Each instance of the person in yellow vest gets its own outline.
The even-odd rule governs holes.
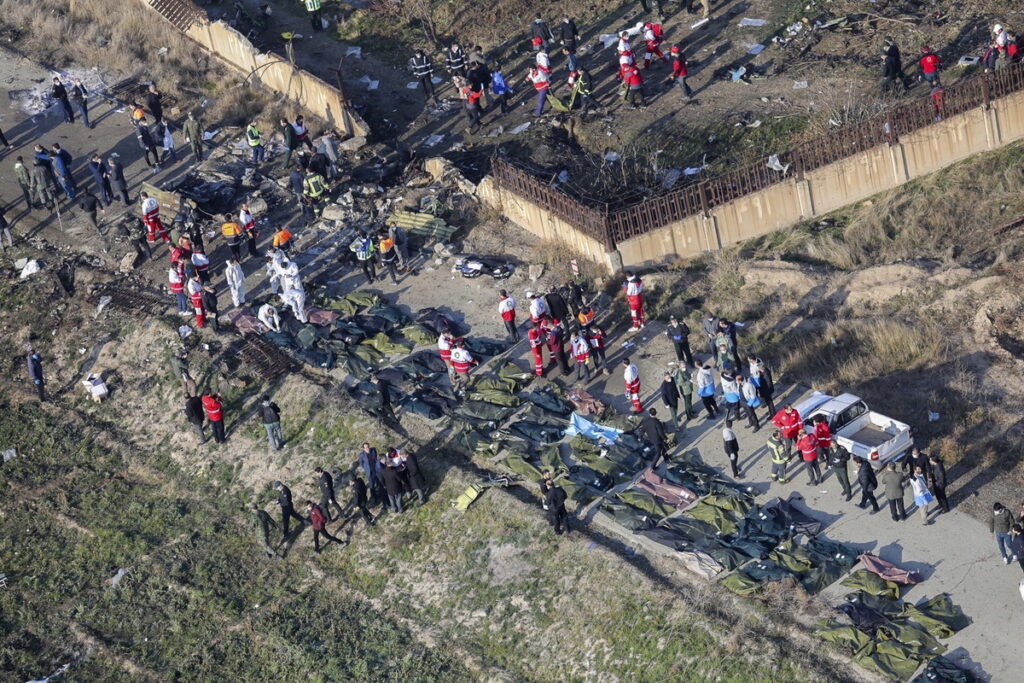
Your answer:
[[[290,253],[291,241],[293,237],[292,233],[284,227],[280,227],[275,232],[272,239],[272,246],[275,248],[280,250],[286,254]]]
[[[310,17],[312,27],[314,31],[323,31],[323,22],[321,14],[321,0],[299,0],[304,2],[307,11]]]
[[[303,193],[311,207],[315,217],[319,216],[323,209],[323,200],[327,187],[325,179],[319,174],[309,169],[307,172],[303,182]]]
[[[262,135],[254,120],[246,127],[246,139],[251,151],[251,163],[255,165],[265,160],[265,148],[262,143]]]
[[[234,259],[239,260],[241,256],[241,248],[243,241],[243,233],[242,228],[237,222],[229,221],[223,223],[221,228],[222,234],[225,238]]]

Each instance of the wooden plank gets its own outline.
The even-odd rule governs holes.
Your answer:
[[[142,186],[142,190],[158,200],[160,207],[160,215],[162,223],[166,226],[169,226],[177,216],[180,210],[182,203],[182,197],[180,194],[163,190],[147,182],[143,182]]]

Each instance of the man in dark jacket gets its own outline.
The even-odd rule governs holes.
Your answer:
[[[277,503],[281,510],[282,522],[282,540],[286,540],[289,534],[290,522],[292,518],[296,519],[302,526],[306,523],[306,519],[297,514],[294,508],[291,490],[280,481],[275,481],[273,487],[278,493]]]
[[[61,105],[65,123],[74,123],[74,116],[71,104],[65,86],[61,83],[60,78],[55,76],[53,79],[53,85],[50,93],[51,97]]]
[[[283,446],[283,435],[280,423],[280,410],[276,403],[272,402],[268,395],[263,395],[261,399],[260,412],[265,430],[266,430],[270,446],[275,450],[280,450]]]
[[[421,49],[417,49],[410,63],[413,74],[418,80],[423,89],[425,96],[432,98],[437,104],[437,97],[432,80],[433,76],[433,66],[430,57]]]
[[[101,205],[96,196],[90,192],[83,192],[78,197],[78,205],[83,214],[99,236],[101,244],[105,244],[102,231],[100,230],[97,212],[101,212],[105,215],[106,211]]]
[[[386,457],[382,455],[378,459],[378,471],[386,492],[391,509],[396,513],[402,513],[403,509],[402,505],[403,487],[402,479],[394,467],[389,466]]]
[[[653,455],[651,463],[651,469],[655,468],[664,456],[665,450],[666,433],[663,423],[657,417],[657,410],[653,407],[648,409],[647,413],[642,417],[642,425],[647,441],[653,446]]]
[[[571,319],[570,313],[566,301],[559,292],[553,291],[543,296],[548,307],[549,316],[565,324]]]
[[[377,450],[364,441],[358,454],[358,463],[365,475],[367,484],[375,499],[383,505],[387,504],[386,496],[382,481],[380,477],[378,454]]]
[[[666,330],[666,334],[674,348],[677,360],[686,363],[686,365],[692,365],[693,359],[689,344],[689,338],[690,331],[687,325],[679,320],[676,315],[672,315]]]
[[[162,120],[162,96],[155,84],[150,83],[145,98],[145,102],[154,119],[154,124],[159,124]]]
[[[719,319],[708,310],[701,322],[702,330],[707,339],[708,343],[709,352],[713,359],[717,356],[717,347],[716,340],[718,333]]]
[[[882,476],[882,480],[884,491],[888,500],[891,516],[894,522],[905,521],[906,517],[904,499],[904,488],[902,475],[896,470],[896,466],[894,462],[889,462]]]
[[[883,64],[883,79],[880,84],[880,92],[883,96],[890,90],[897,86],[902,87],[904,93],[908,91],[907,78],[903,71],[900,50],[891,38],[886,38],[880,54]]]
[[[875,514],[880,510],[877,501],[873,492],[877,488],[878,482],[871,464],[865,458],[858,458],[859,467],[857,480],[862,490],[862,498],[858,506],[863,509],[867,508],[867,503],[870,502]]]
[[[918,447],[913,447],[910,453],[903,457],[901,464],[901,469],[903,473],[912,476],[916,467],[921,467],[927,478],[930,468],[930,464],[928,456],[920,451]]]
[[[531,43],[534,51],[545,50],[553,40],[553,36],[548,26],[539,13],[537,13],[531,25]]]
[[[419,506],[425,504],[426,500],[424,494],[424,489],[426,488],[425,479],[419,465],[417,456],[411,452],[402,453],[402,458],[406,467],[408,481],[409,487],[417,494]]]
[[[578,38],[578,32],[572,18],[565,14],[562,21],[556,29],[561,45],[572,52],[576,50]]]
[[[446,68],[451,76],[460,76],[465,77],[467,73],[467,57],[465,52],[457,42],[452,42],[451,46],[445,50],[445,54]]]
[[[144,158],[148,167],[152,168],[154,174],[158,173],[160,168],[160,156],[150,130],[144,119],[133,123],[137,140],[140,147],[144,152]]]
[[[662,383],[660,387],[660,394],[663,402],[668,409],[673,430],[677,433],[679,428],[677,415],[678,407],[678,403],[681,396],[679,389],[671,372],[666,372]]]
[[[927,479],[930,489],[937,502],[941,512],[949,513],[949,506],[946,494],[947,478],[944,464],[937,454],[929,457],[929,466]]]
[[[378,406],[382,419],[393,422],[397,422],[397,418],[393,410],[391,402],[391,394],[389,384],[378,377],[374,376],[370,380],[377,390],[378,396]]]
[[[110,182],[110,173],[108,167],[103,161],[99,154],[93,154],[88,163],[88,167],[92,175],[101,199],[106,206],[111,206],[113,199],[113,193]]]
[[[373,525],[374,521],[373,517],[368,509],[367,494],[367,486],[357,474],[350,481],[350,488],[352,492],[352,496],[348,505],[346,514],[352,514],[356,509],[360,512],[367,525]]]
[[[549,521],[554,528],[556,535],[561,535],[563,532],[563,526],[566,533],[571,531],[565,506],[567,495],[563,488],[556,484],[552,483],[545,493],[545,503],[547,507]]]
[[[850,453],[846,448],[837,445],[833,448],[829,457],[828,465],[833,471],[842,489],[846,502],[850,501],[852,497],[852,490],[850,484],[848,470],[848,462],[850,458]]]
[[[124,175],[123,165],[111,156],[107,161],[109,172],[110,183],[114,194],[119,197],[124,204],[128,205],[131,203],[129,198],[128,185]]]
[[[40,403],[46,401],[44,385],[44,381],[41,355],[30,349],[27,359],[27,364],[29,379],[32,381],[36,388]]]
[[[1009,548],[1012,528],[1015,522],[1012,511],[999,502],[995,502],[990,517],[990,535],[996,542],[1001,556],[1005,564],[1009,564],[1013,553]],[[1012,559],[1020,559],[1019,556]]]
[[[330,505],[333,503],[339,514],[343,515],[344,511],[337,501],[334,486],[334,481],[332,475],[321,467],[316,467],[315,472],[318,478],[318,485],[321,495],[319,506],[326,516],[328,521],[332,521],[330,510]]]
[[[282,118],[279,122],[280,130],[283,136],[286,148],[286,152],[282,166],[285,170],[290,164],[292,155],[296,149],[300,147],[301,143],[294,127],[287,119]]]
[[[204,444],[206,440],[205,434],[203,430],[203,424],[205,419],[205,415],[202,404],[201,398],[186,391],[186,396],[183,411],[188,421],[192,424],[200,439],[200,444]]]
[[[314,548],[314,553],[318,554],[320,551],[319,536],[323,535],[327,541],[337,543],[343,546],[348,544],[331,534],[326,530],[327,519],[324,513],[319,506],[315,505],[312,501],[306,500],[306,511],[313,530]]]
[[[215,287],[210,284],[205,284],[202,289],[202,300],[205,311],[206,319],[209,321],[214,332],[219,332],[218,315],[218,301]]]

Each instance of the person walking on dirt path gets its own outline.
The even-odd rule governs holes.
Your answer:
[[[459,341],[454,344],[451,353],[451,363],[453,371],[453,388],[458,396],[463,396],[468,382],[468,378],[471,367],[479,362],[474,358],[466,347],[464,342]],[[562,354],[564,358],[564,349]]]
[[[78,206],[89,223],[99,236],[101,244],[105,244],[105,239],[101,230],[97,213],[106,214],[106,209],[103,208],[96,196],[90,192],[84,192],[78,196]],[[104,246],[104,251],[109,251],[108,247]]]
[[[568,514],[565,505],[567,499],[567,495],[564,489],[560,486],[552,482],[543,495],[547,510],[548,521],[552,526],[556,535],[560,535],[571,532]]]
[[[539,325],[531,321],[528,324],[527,339],[533,356],[535,375],[538,377],[543,377],[546,369],[543,356],[544,342],[544,334]]]
[[[183,411],[186,418],[193,427],[199,437],[199,445],[205,444],[207,439],[203,429],[203,425],[205,418],[205,413],[202,400],[199,396],[193,395],[190,391],[186,390]]]
[[[701,19],[710,19],[712,18],[710,10],[711,10],[711,0],[687,0],[687,12],[690,14],[694,14],[698,12],[697,8],[701,6]]]
[[[88,163],[88,167],[96,185],[97,190],[103,203],[109,207],[113,201],[113,192],[110,180],[110,172],[108,166],[99,154],[93,154]]]
[[[737,420],[742,418],[741,407],[741,393],[740,384],[737,380],[736,376],[730,372],[728,368],[721,368],[720,375],[720,380],[723,397],[725,401],[725,419],[730,420]]]
[[[640,397],[640,378],[637,366],[631,362],[630,358],[626,357],[622,361],[624,372],[623,376],[625,388],[625,396],[631,403],[633,412],[637,413],[641,413],[643,409]]]
[[[333,504],[337,511],[339,516],[333,519],[344,517],[345,512],[337,501],[334,480],[331,474],[319,466],[315,468],[315,473],[317,477],[318,488],[321,494],[319,506],[326,516],[328,521],[333,521],[330,512],[330,505]]]
[[[258,542],[263,552],[270,558],[277,557],[277,554],[271,545],[270,538],[271,527],[275,530],[279,528],[277,524],[267,512],[261,508],[255,502],[251,506],[251,512],[250,523],[254,530]]]
[[[465,79],[458,75],[454,79],[454,85],[459,97],[463,102],[469,125],[465,130],[470,135],[475,134],[482,124],[481,119],[481,108],[479,102],[483,91],[472,85]]]
[[[318,554],[321,552],[320,545],[320,536],[322,535],[329,542],[333,542],[343,546],[347,545],[347,541],[343,541],[334,536],[327,530],[326,526],[328,519],[322,509],[310,500],[306,500],[305,505],[309,521],[312,527],[314,544],[314,554]]]
[[[680,321],[676,315],[672,315],[666,330],[666,335],[673,346],[677,361],[682,362],[688,365],[693,364],[693,359],[689,344],[689,336],[690,332],[689,328],[685,323]]]
[[[739,447],[737,438],[735,433],[732,429],[733,421],[726,418],[722,432],[724,450],[728,458],[731,470],[732,476],[738,479],[742,479],[743,477],[738,465],[739,453]]]
[[[710,363],[706,363],[702,366],[694,366],[697,371],[697,389],[707,413],[707,420],[713,420],[720,416],[721,412],[715,400],[715,386],[714,377]]]
[[[512,342],[515,343],[519,341],[519,335],[516,323],[516,302],[515,298],[509,295],[505,289],[500,289],[499,294],[500,299],[498,306],[498,311],[507,332]]]
[[[657,415],[656,408],[652,407],[647,410],[642,419],[642,426],[647,441],[652,445],[653,455],[650,466],[653,470],[665,456],[665,445],[667,440],[667,436],[664,425]]]
[[[201,124],[196,118],[194,112],[189,111],[185,122],[182,127],[182,131],[188,144],[189,144],[196,163],[202,162],[203,152],[203,130]]]
[[[1012,550],[1008,550],[1011,537],[1010,532],[1015,521],[1012,512],[1000,502],[994,502],[989,521],[990,536],[995,540],[1004,564],[1010,564],[1011,558],[1020,559],[1019,557],[1013,558]]]
[[[883,78],[879,86],[880,93],[883,97],[889,91],[898,86],[906,93],[909,89],[906,76],[903,70],[900,50],[892,38],[885,38],[880,54],[883,66]]]
[[[942,87],[940,74],[941,66],[941,61],[939,57],[933,53],[928,45],[921,46],[921,56],[919,61],[922,77],[932,88],[938,87]]]
[[[413,57],[410,61],[410,67],[414,76],[418,81],[424,93],[425,98],[431,98],[436,105],[438,102],[432,79],[434,71],[432,62],[429,56],[421,49],[416,49]]]
[[[294,127],[285,117],[279,120],[279,131],[282,135],[286,150],[284,159],[281,168],[286,169],[291,165],[292,155],[299,147],[301,143]]]
[[[610,375],[611,371],[607,366],[606,350],[605,341],[607,337],[607,333],[603,327],[596,322],[584,327],[584,334],[590,345],[595,365],[595,372],[599,371],[606,375]]]
[[[737,374],[737,382],[740,386],[742,397],[742,404],[748,418],[748,426],[756,433],[760,428],[760,424],[755,410],[762,404],[761,398],[757,391],[757,388],[750,378],[744,378]]]
[[[445,51],[445,62],[447,71],[451,77],[457,76],[466,77],[468,64],[466,53],[458,43],[453,41],[450,46]]]
[[[35,386],[38,398],[41,403],[46,401],[45,383],[43,370],[42,357],[38,352],[30,348],[27,357],[27,367],[29,379]]]
[[[282,521],[281,523],[282,535],[282,541],[286,541],[289,535],[290,523],[293,518],[300,523],[300,528],[306,524],[307,520],[296,513],[294,507],[291,490],[280,481],[275,481],[273,487],[278,493],[277,503],[280,509]]]
[[[785,447],[782,441],[781,433],[778,429],[774,429],[766,444],[771,460],[771,469],[770,478],[772,482],[787,483],[786,470],[790,457],[785,451]]]
[[[626,273],[626,280],[623,285],[631,318],[631,326],[630,331],[637,331],[645,327],[644,290],[643,283],[639,276],[633,273]]]
[[[772,416],[776,414],[776,408],[773,400],[774,394],[774,380],[769,366],[761,359],[752,354],[748,353],[746,357],[749,379],[756,385],[758,394],[767,407],[768,415]]]
[[[367,487],[364,481],[358,475],[354,475],[349,482],[349,487],[351,491],[351,497],[347,506],[345,514],[347,516],[352,514],[358,510],[368,527],[374,525],[374,517],[369,511],[367,497]]]
[[[683,102],[688,103],[693,100],[694,92],[687,82],[688,74],[688,66],[685,54],[677,44],[671,48],[670,53],[672,60],[672,69],[669,76],[672,82],[672,84],[683,91]]]
[[[774,425],[780,429],[787,456],[792,453],[792,449],[800,435],[803,424],[799,413],[792,405],[787,403],[782,409],[773,416],[771,420]]]
[[[672,378],[676,385],[680,397],[683,401],[684,411],[684,418],[686,422],[696,417],[692,404],[693,384],[692,375],[689,364],[683,363],[674,363],[670,362],[669,365]]]
[[[892,520],[896,522],[904,521],[907,517],[905,509],[903,477],[897,470],[894,462],[889,462],[881,477],[883,489],[887,498]]]
[[[536,13],[530,27],[531,46],[534,51],[542,51],[546,50],[554,39],[552,33],[546,23],[542,18],[540,13]]]
[[[111,186],[114,194],[127,206],[131,204],[128,189],[128,184],[124,174],[123,166],[117,159],[110,157],[107,161]]]
[[[862,495],[858,507],[862,509],[866,509],[868,502],[872,505],[873,513],[877,513],[880,509],[875,496],[874,492],[878,485],[877,479],[873,467],[866,458],[857,458],[858,466],[858,470],[857,481],[861,488]]]
[[[403,486],[401,478],[395,467],[390,465],[386,456],[382,454],[378,458],[378,471],[387,495],[388,505],[394,513],[400,514],[404,511],[402,506]]]
[[[77,110],[82,120],[84,126],[89,129],[94,128],[94,124],[91,124],[88,117],[88,105],[87,100],[88,96],[88,92],[79,78],[73,78],[71,90],[68,97],[75,110]]]
[[[65,123],[74,123],[74,115],[66,87],[56,75],[53,79],[53,84],[50,91],[51,98],[59,103],[61,107]]]
[[[146,119],[142,119],[133,123],[136,138],[140,148],[144,153],[144,160],[148,167],[152,169],[152,174],[155,175],[159,173],[160,169],[160,156],[151,131],[145,120]]]
[[[928,517],[928,507],[934,501],[934,497],[928,489],[925,471],[920,467],[916,467],[910,481],[913,492],[915,504],[919,512],[924,525],[929,525],[933,523]]]
[[[678,433],[679,429],[678,412],[678,403],[681,395],[678,386],[675,381],[671,368],[665,374],[660,387],[660,394],[662,401],[668,410],[671,424],[674,433]]]
[[[304,0],[307,13],[310,19],[312,30],[316,32],[324,31],[324,22],[322,16],[321,0]]]
[[[559,23],[554,32],[558,36],[559,44],[573,54],[576,50],[579,38],[579,34],[573,19],[567,14],[563,15],[561,23]]]
[[[38,208],[36,204],[33,200],[31,175],[25,164],[22,156],[18,156],[13,167],[17,182],[24,198],[26,206],[29,211]]]
[[[663,23],[665,20],[665,16],[663,8],[663,4],[664,0],[640,0],[641,7],[645,15],[652,13],[652,8],[658,20]]]
[[[928,481],[929,487],[937,502],[939,507],[940,513],[948,513],[950,510],[946,493],[947,479],[945,467],[941,459],[936,455],[930,455],[929,460]]]
[[[269,395],[264,394],[261,398],[260,409],[260,413],[263,425],[267,434],[269,445],[274,450],[281,450],[284,445],[284,441],[281,426],[281,419],[279,406],[270,399]]]
[[[818,441],[811,427],[804,427],[804,431],[798,440],[796,444],[809,475],[808,486],[815,486],[820,484],[822,478],[818,461],[819,457]]]
[[[216,393],[207,394],[202,397],[203,408],[208,421],[209,421],[215,443],[222,444],[226,441],[223,414],[223,405],[220,395]]]
[[[844,496],[844,500],[848,502],[852,499],[852,491],[849,478],[848,469],[848,462],[850,458],[850,453],[845,447],[836,445],[831,451],[828,461],[829,466],[835,474],[836,478],[840,485]]]
[[[1013,557],[1017,558],[1018,563],[1022,570],[1024,570],[1024,525],[1020,524],[1015,524],[1012,528],[1013,535],[1010,543],[1010,547]]]
[[[187,349],[183,347],[179,347],[176,351],[170,354],[170,364],[173,376],[177,378],[181,381],[183,390],[186,395],[196,395],[196,383],[189,370]]]
[[[236,308],[241,307],[245,302],[245,275],[242,267],[236,258],[233,256],[229,258],[225,268],[225,277],[231,294],[233,306]]]

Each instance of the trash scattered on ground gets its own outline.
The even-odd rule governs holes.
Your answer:
[[[523,132],[529,128],[532,122],[528,121],[523,123],[509,131],[510,135],[515,135],[519,134]]]
[[[704,18],[691,25],[691,30],[699,28],[709,23],[711,19],[707,18]]]
[[[957,63],[958,66],[970,66],[978,64],[980,61],[980,57],[976,56],[962,56]]]
[[[112,587],[116,588],[119,584],[123,578],[128,572],[128,570],[124,568],[120,568],[114,576],[110,579],[110,583]]]
[[[98,317],[106,307],[106,306],[110,304],[112,300],[112,297],[108,295],[105,295],[100,297],[94,317]]]
[[[94,402],[100,402],[109,396],[108,388],[102,378],[97,373],[90,373],[81,383]]]
[[[773,170],[784,173],[788,170],[791,164],[782,164],[777,154],[774,154],[769,156],[766,166]]]
[[[346,57],[353,56],[362,59],[361,46],[349,46],[346,51],[345,54]]]
[[[410,82],[406,84],[407,89],[414,90],[418,87],[418,82],[413,81],[415,82]]]
[[[748,72],[745,66],[741,66],[733,71],[729,71],[730,77],[733,82],[737,82],[741,81],[742,77]]]
[[[191,335],[193,331],[191,327],[187,325],[183,325],[178,328],[178,333],[181,339],[185,339]]]
[[[531,264],[528,269],[528,274],[529,278],[532,282],[536,282],[543,275],[545,268],[544,264]]]
[[[932,411],[928,411],[928,422],[937,422],[940,418],[940,414]]]
[[[430,147],[435,146],[443,140],[445,136],[440,134],[433,134],[424,141],[424,145]]]
[[[683,173],[678,169],[669,169],[665,171],[662,181],[662,187],[666,190],[671,190]]]
[[[745,17],[738,22],[739,26],[757,27],[765,25],[768,21],[761,19],[756,19]]]
[[[793,89],[803,89],[808,88],[809,84],[807,80],[801,81],[794,81]]]
[[[26,279],[30,276],[40,271],[41,267],[39,261],[35,260],[29,260],[21,270],[19,277],[22,279]]]
[[[619,160],[620,156],[617,152],[611,151],[605,152],[604,159],[607,161],[613,162]]]
[[[698,174],[706,169],[705,165],[697,167],[688,167],[682,172],[686,175],[694,175]]]
[[[750,45],[744,44],[745,47],[749,47],[747,54],[756,56],[762,52],[766,47],[765,45],[761,44],[756,44]]]
[[[2,451],[2,457],[4,463],[8,462],[16,457],[17,457],[17,453],[16,449],[9,449]]]
[[[490,257],[465,256],[456,260],[451,271],[461,274],[463,278],[473,279],[485,273],[496,279],[505,279],[511,276],[515,271],[515,265],[508,261]]]

